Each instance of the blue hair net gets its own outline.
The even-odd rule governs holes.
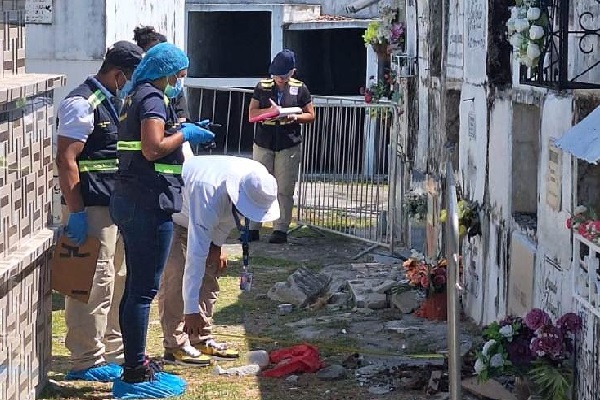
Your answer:
[[[165,42],[155,45],[149,50],[133,73],[132,80],[134,86],[140,83],[151,81],[164,77],[173,75],[182,70],[188,68],[189,64],[189,60],[184,52],[173,44]]]

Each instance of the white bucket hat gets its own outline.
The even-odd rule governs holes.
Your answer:
[[[279,204],[277,200],[277,184],[275,178],[265,170],[263,171],[257,170],[249,172],[238,180],[234,179],[228,179],[226,183],[227,191],[233,203],[239,212],[251,220],[257,222],[266,222],[273,221],[279,218],[280,214]]]

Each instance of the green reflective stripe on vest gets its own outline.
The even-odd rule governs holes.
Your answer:
[[[117,144],[117,150],[120,151],[141,151],[142,147],[141,146],[141,141],[118,141]]]
[[[118,168],[118,159],[106,159],[104,160],[82,160],[78,162],[79,170],[81,172],[100,172],[116,171]]]
[[[182,171],[182,165],[161,164],[157,163],[154,166],[155,171],[160,173],[177,175],[181,175]]]
[[[95,110],[106,98],[105,94],[100,90],[96,90],[88,99],[88,102]]]

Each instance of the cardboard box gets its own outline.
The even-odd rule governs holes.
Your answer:
[[[86,303],[88,303],[100,247],[100,241],[90,236],[83,245],[77,246],[70,242],[65,235],[61,235],[55,248],[51,263],[51,277],[52,289],[57,291],[65,295]]]

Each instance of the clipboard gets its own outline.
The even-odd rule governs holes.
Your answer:
[[[88,304],[100,248],[100,241],[96,238],[88,236],[86,241],[82,246],[77,246],[70,242],[66,235],[61,235],[56,245],[51,262],[51,281],[52,289],[57,291],[65,295]]]
[[[286,117],[293,114],[300,114],[304,111],[299,107],[293,107],[281,108],[281,107],[276,110],[268,112],[263,113],[253,118],[249,118],[249,122],[254,123],[258,122],[262,122],[273,119],[278,119]]]

